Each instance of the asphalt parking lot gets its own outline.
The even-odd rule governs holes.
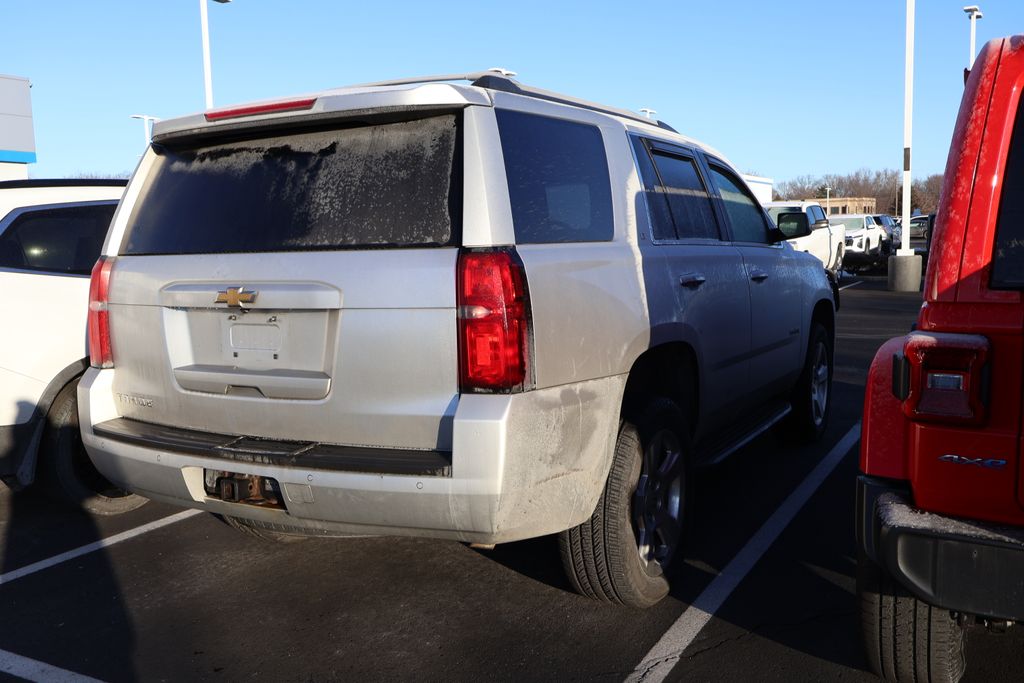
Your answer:
[[[44,680],[344,680],[656,680],[717,681],[872,680],[861,652],[854,586],[853,490],[864,373],[876,348],[887,338],[906,331],[915,317],[920,295],[887,293],[883,276],[844,279],[837,342],[832,420],[824,440],[811,447],[791,449],[766,434],[719,467],[697,475],[695,516],[683,563],[674,566],[672,596],[647,612],[596,603],[573,594],[561,571],[555,540],[546,538],[479,551],[458,543],[410,539],[358,538],[271,544],[239,534],[212,517],[155,504],[118,518],[95,518],[76,511],[58,510],[29,495],[0,494],[0,673]],[[1020,681],[1024,670],[1024,637],[1018,628],[1000,636],[975,627],[968,641],[968,681]],[[90,544],[104,546],[69,558],[64,554]]]

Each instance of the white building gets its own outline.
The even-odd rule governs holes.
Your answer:
[[[743,174],[743,178],[759,203],[764,204],[773,201],[773,187],[774,181],[772,178]]]
[[[0,74],[0,180],[28,179],[28,164],[36,162],[36,157],[31,106],[30,85],[28,79]]]

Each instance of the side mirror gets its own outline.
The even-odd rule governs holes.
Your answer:
[[[824,229],[830,227],[830,223],[828,219],[827,219],[817,221],[811,226],[813,230]]]
[[[780,241],[793,239],[809,235],[811,232],[807,215],[802,212],[795,212],[791,213],[780,213],[777,220],[778,232],[776,242]]]

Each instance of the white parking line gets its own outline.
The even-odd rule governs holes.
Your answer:
[[[858,285],[863,283],[863,281],[856,281],[838,288],[840,292],[844,290]]]
[[[0,649],[0,673],[12,675],[29,681],[53,683],[101,683],[98,679],[82,675]]]
[[[860,437],[860,422],[854,425],[782,504],[723,570],[668,629],[626,680],[632,682],[654,683],[664,681],[683,653],[707,623],[834,469],[844,458]]]
[[[79,557],[181,521],[202,513],[200,510],[187,510],[115,535],[22,567],[0,575],[0,585],[4,585],[23,577]]]

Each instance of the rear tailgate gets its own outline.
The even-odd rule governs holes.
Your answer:
[[[187,429],[279,439],[406,448],[450,450],[450,422],[458,395],[455,283],[461,189],[458,179],[459,113],[322,130],[279,131],[239,140],[177,144],[161,148],[132,211],[111,279],[109,310],[115,369],[113,387],[121,416]]]

